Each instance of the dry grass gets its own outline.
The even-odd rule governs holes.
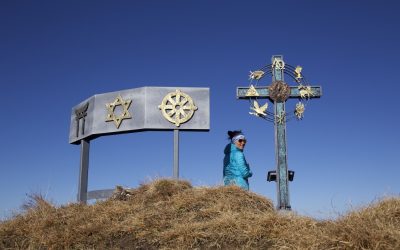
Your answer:
[[[386,199],[343,216],[336,220],[321,221],[291,213],[280,213],[275,210],[271,201],[255,194],[236,187],[193,188],[189,182],[162,179],[143,185],[136,189],[130,190],[130,196],[115,195],[113,199],[91,205],[72,204],[56,208],[39,196],[35,196],[25,207],[25,212],[6,221],[0,223],[0,249],[193,249],[308,249],[400,249],[400,198]]]

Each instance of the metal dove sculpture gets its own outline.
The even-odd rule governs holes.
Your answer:
[[[262,106],[260,107],[257,101],[254,101],[253,106],[254,107],[250,107],[250,109],[256,111],[254,112],[249,112],[249,114],[254,115],[259,117],[261,117],[259,116],[264,117],[268,115],[264,112],[266,111],[268,107],[268,103],[266,103]]]

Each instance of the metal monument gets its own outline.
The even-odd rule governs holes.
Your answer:
[[[270,122],[274,122],[275,138],[275,147],[276,171],[269,171],[267,181],[276,181],[277,185],[277,209],[291,210],[289,196],[288,182],[293,180],[294,175],[294,171],[288,170],[287,157],[286,128],[286,123],[293,118],[300,120],[303,119],[306,105],[308,100],[321,97],[323,89],[319,86],[310,86],[302,72],[302,66],[294,67],[285,63],[281,55],[272,56],[271,63],[255,71],[251,71],[249,76],[250,86],[237,88],[237,99],[248,99],[250,102],[250,114]],[[292,112],[286,112],[285,102],[289,99],[299,99]],[[268,86],[261,86],[261,80],[267,75],[272,75],[272,83]],[[269,99],[274,105],[273,112],[268,111],[268,101],[264,104],[259,104],[258,99]],[[296,85],[291,87],[286,83],[284,77],[286,74]]]
[[[78,189],[78,201],[85,203],[89,199],[106,198],[110,196],[113,190],[100,190],[88,191],[89,145],[90,147],[90,141],[100,136],[122,133],[146,131],[146,130],[157,131],[174,130],[174,137],[173,178],[179,178],[179,131],[209,131],[210,125],[210,113],[209,88],[170,87],[144,87],[119,91],[95,95],[87,99],[76,106],[72,109],[69,136],[69,143],[81,145],[80,169]]]

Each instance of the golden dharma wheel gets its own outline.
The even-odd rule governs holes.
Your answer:
[[[178,89],[174,92],[168,93],[163,99],[161,104],[157,107],[162,111],[162,113],[165,119],[174,124],[178,127],[182,124],[190,120],[194,114],[194,112],[198,109],[195,105],[192,98],[188,95],[186,93],[182,92]]]

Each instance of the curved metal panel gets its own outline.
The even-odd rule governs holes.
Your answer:
[[[208,131],[210,128],[210,109],[209,88],[169,87],[143,87],[95,95],[73,107],[71,115],[69,139],[69,143],[74,144],[79,144],[82,139],[91,139],[103,135],[149,130],[197,130]],[[188,98],[195,104],[189,107],[186,101]],[[175,117],[182,118],[178,120],[183,122],[171,122]],[[188,119],[184,119],[188,113],[192,113]],[[185,93],[184,98],[178,93]],[[171,116],[169,121],[166,116]],[[162,104],[164,99],[166,103]]]

